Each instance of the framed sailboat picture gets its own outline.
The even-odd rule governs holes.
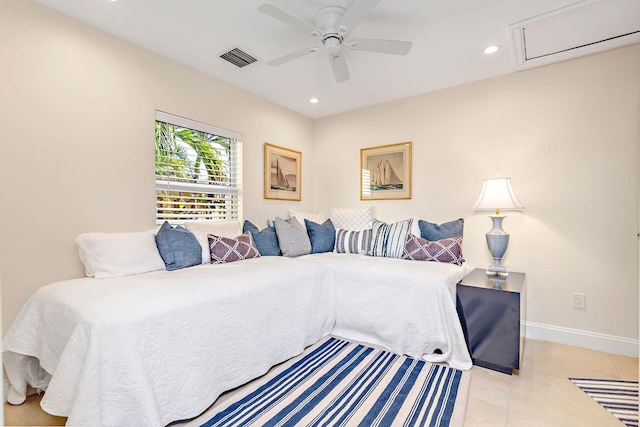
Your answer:
[[[265,143],[264,148],[264,199],[293,200],[297,201],[301,200],[301,179],[302,153],[294,150]]]
[[[360,200],[407,199],[412,199],[411,182],[412,142],[403,142],[405,143],[394,144],[360,149],[361,155],[361,191]]]

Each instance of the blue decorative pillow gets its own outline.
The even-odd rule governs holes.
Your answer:
[[[155,239],[158,250],[165,264],[166,270],[172,271],[200,264],[202,263],[202,249],[195,235],[181,226],[172,227],[166,220],[155,235]]]
[[[436,241],[449,238],[455,238],[463,235],[464,218],[459,218],[459,219],[440,224],[431,223],[420,219],[418,223],[419,226],[421,237],[429,241]]]
[[[245,219],[243,226],[243,233],[249,231],[258,250],[261,256],[280,256],[280,250],[277,238],[275,227],[271,226],[266,228],[261,231],[253,224],[249,221]]]
[[[305,218],[305,224],[311,243],[311,253],[333,252],[335,244],[336,231],[330,219],[321,224],[316,223]]]

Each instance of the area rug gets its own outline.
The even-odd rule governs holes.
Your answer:
[[[628,427],[638,427],[638,381],[611,380],[576,378],[569,378],[572,382],[603,407],[606,409]]]
[[[306,350],[302,355],[280,366],[264,377],[256,380],[256,384],[224,404],[203,426],[368,426],[462,426],[469,388],[470,373],[398,355],[382,350],[332,337],[328,337]]]

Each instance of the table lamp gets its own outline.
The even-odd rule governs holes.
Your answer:
[[[508,276],[508,270],[502,265],[501,260],[507,248],[509,241],[509,234],[502,229],[502,222],[506,215],[501,215],[501,211],[516,210],[523,210],[524,207],[517,197],[512,187],[510,177],[498,177],[494,178],[489,178],[484,180],[480,195],[473,208],[476,210],[486,210],[495,211],[495,215],[489,215],[493,222],[493,227],[490,231],[486,233],[486,239],[489,250],[495,263],[487,268],[487,275],[493,275]]]

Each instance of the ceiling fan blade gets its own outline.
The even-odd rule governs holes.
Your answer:
[[[379,4],[381,0],[354,0],[350,8],[347,10],[338,24],[339,32],[343,35],[353,30],[375,7]]]
[[[361,39],[348,42],[347,44],[352,50],[365,51],[398,55],[407,55],[412,47],[412,42],[393,40],[371,39]]]
[[[318,50],[318,47],[312,47],[293,52],[275,59],[266,62],[267,65],[273,66],[277,66],[293,60],[309,54],[314,53]]]
[[[336,82],[339,83],[349,80],[350,77],[347,65],[344,56],[337,54],[335,55],[330,55],[329,57]]]
[[[259,11],[276,19],[284,23],[294,27],[308,34],[317,36],[321,34],[314,26],[271,3],[263,3],[258,8]]]

